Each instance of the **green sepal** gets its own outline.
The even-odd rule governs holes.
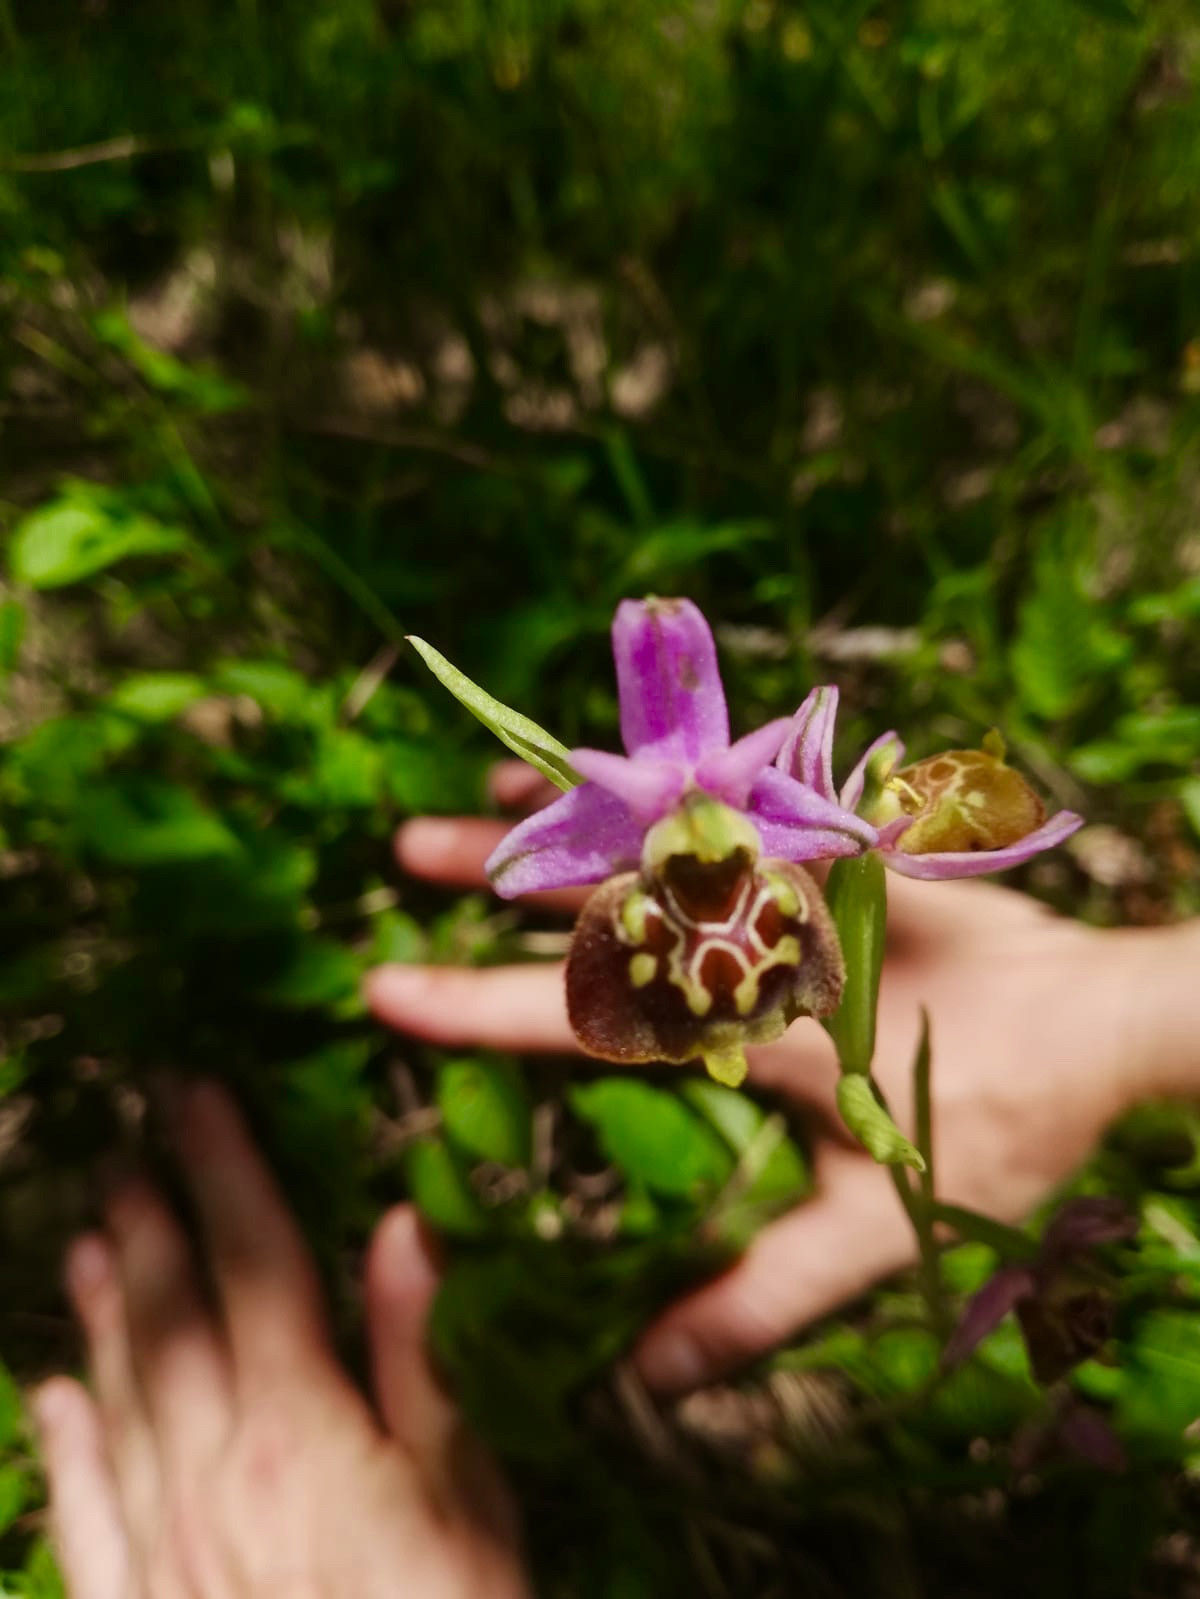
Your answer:
[[[877,1097],[870,1079],[865,1075],[850,1073],[840,1079],[837,1088],[837,1100],[839,1111],[845,1124],[877,1163],[889,1165],[908,1165],[919,1172],[925,1170],[925,1161],[919,1151],[901,1132]]]
[[[878,994],[884,953],[886,922],[886,887],[884,867],[877,853],[871,852],[859,857],[838,859],[830,869],[824,895],[836,927],[845,962],[846,976],[840,1007],[822,1022],[835,1043],[842,1073],[868,1074],[874,1053]]]
[[[567,748],[533,721],[503,704],[477,685],[428,643],[411,634],[407,639],[441,683],[505,745],[559,788],[567,791],[581,783],[583,779],[571,767]]]

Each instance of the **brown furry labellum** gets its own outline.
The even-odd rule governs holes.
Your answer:
[[[626,873],[606,881],[586,901],[573,937],[566,977],[569,1018],[583,1049],[597,1058],[628,1065],[659,1061],[680,1064],[700,1059],[717,1080],[735,1085],[746,1075],[744,1046],[778,1039],[795,1016],[828,1016],[840,1002],[845,969],[836,931],[817,884],[801,866],[780,860],[753,860],[739,849],[725,859],[707,863],[689,855],[673,855],[653,874]]]

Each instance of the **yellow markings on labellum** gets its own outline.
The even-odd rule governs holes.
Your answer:
[[[723,971],[737,1016],[750,1018],[761,998],[763,979],[768,972],[779,967],[798,968],[804,956],[799,938],[782,930],[782,922],[808,922],[810,909],[800,891],[782,875],[768,872],[758,876],[747,870],[718,920],[701,919],[689,911],[664,875],[657,898],[638,887],[618,906],[613,925],[619,940],[633,949],[628,968],[631,985],[641,991],[660,978],[678,991],[691,1015],[701,1020],[710,1014],[715,1003],[712,970]],[[776,935],[769,944],[761,923]]]
[[[629,964],[630,981],[635,988],[643,988],[653,981],[657,973],[658,959],[647,951],[641,951],[631,957]]]

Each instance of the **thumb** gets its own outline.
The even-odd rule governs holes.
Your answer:
[[[915,1250],[912,1234],[885,1171],[858,1152],[831,1144],[822,1149],[818,1170],[818,1196],[765,1228],[742,1257],[722,1275],[675,1303],[644,1333],[634,1353],[635,1363],[648,1387],[670,1393],[693,1389],[774,1348],[800,1329],[862,1293],[879,1278],[907,1264]]]
[[[375,1394],[387,1430],[410,1453],[421,1472],[436,1473],[443,1465],[459,1420],[457,1409],[442,1388],[431,1364],[426,1335],[429,1315],[440,1277],[432,1246],[412,1205],[400,1205],[387,1212],[377,1226],[369,1250],[366,1269],[367,1321]]]

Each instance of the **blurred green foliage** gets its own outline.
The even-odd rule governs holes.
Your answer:
[[[440,1347],[476,1420],[516,1454],[547,1593],[792,1592],[1126,1592],[1156,1534],[1195,1518],[1171,1471],[1139,1470],[1100,1494],[1065,1474],[988,1523],[978,1510],[1000,1475],[967,1441],[1008,1436],[1036,1402],[1010,1338],[918,1413],[898,1402],[928,1385],[930,1352],[897,1295],[779,1359],[805,1387],[808,1420],[780,1457],[655,1476],[608,1413],[579,1403],[652,1309],[808,1187],[804,1154],[780,1119],[707,1083],[613,1078],[389,1044],[365,1020],[358,980],[375,961],[538,959],[549,946],[518,911],[401,882],[387,840],[401,815],[479,806],[489,741],[402,650],[411,630],[570,744],[616,740],[606,625],[624,594],[687,592],[716,620],[738,730],[794,708],[815,679],[842,685],[846,760],[893,722],[917,755],[1000,728],[1038,783],[1103,825],[1028,875],[1029,886],[1091,919],[1157,921],[1197,911],[1200,822],[1200,458],[1200,26],[1187,0],[717,0],[677,7],[641,0],[360,0],[91,5],[0,0],[0,1347],[24,1378],[72,1358],[56,1282],[61,1240],[87,1215],[91,1161],[132,1129],[155,1071],[220,1071],[239,1088],[335,1284],[378,1209],[406,1187],[459,1245],[436,1323]],[[1168,1462],[1200,1403],[1192,1309],[1200,1222],[1190,1177],[1163,1188],[1126,1149],[1101,1166],[1146,1216],[1119,1385],[1101,1395]],[[9,1591],[50,1595],[55,1577],[30,1532],[36,1488],[7,1386],[0,1390],[0,1562],[29,1563]],[[850,1387],[880,1412],[834,1447],[819,1419]],[[1103,1528],[1129,1531],[1118,1559]]]

